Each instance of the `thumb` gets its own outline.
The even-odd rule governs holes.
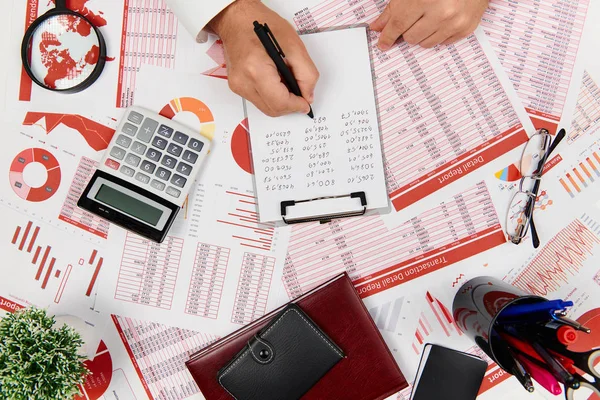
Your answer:
[[[319,78],[319,73],[314,63],[304,48],[303,51],[301,51],[296,54],[291,54],[287,55],[286,59],[290,68],[296,79],[306,104],[312,103],[314,99],[314,93],[317,82]]]
[[[388,5],[384,10],[380,16],[373,22],[370,25],[370,29],[377,32],[381,32],[385,26],[386,26],[389,21],[391,17],[391,13],[390,9],[389,4]]]

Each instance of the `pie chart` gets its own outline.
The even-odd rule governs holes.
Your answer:
[[[12,162],[9,174],[9,181],[14,192],[23,199],[33,202],[41,202],[47,200],[55,194],[59,187],[61,179],[61,175],[60,166],[53,154],[44,149],[38,148],[29,148],[19,153]],[[38,163],[46,172],[46,180],[40,185],[32,185],[28,184],[24,177],[24,172],[27,166],[33,163]]]
[[[248,120],[244,119],[235,129],[233,132],[231,142],[231,151],[234,159],[238,166],[246,172],[252,175],[252,165],[249,144]]]
[[[160,112],[161,115],[172,120],[179,112],[189,112],[195,115],[200,123],[200,134],[211,140],[213,139],[215,128],[214,118],[212,113],[208,107],[201,101],[195,98],[189,97],[180,97],[172,100],[166,105],[163,108]]]
[[[494,174],[497,179],[508,182],[513,182],[518,180],[521,178],[521,174],[518,167],[514,164],[512,164],[507,167],[499,171]]]
[[[84,382],[80,387],[82,395],[74,397],[74,400],[96,400],[101,398],[108,388],[112,379],[113,367],[112,359],[108,349],[104,341],[100,341],[99,345],[94,358],[91,360],[87,360],[83,363],[91,372],[86,378]]]

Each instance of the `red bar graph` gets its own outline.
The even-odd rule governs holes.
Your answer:
[[[35,253],[33,258],[32,260],[32,264],[36,264],[37,260],[41,250],[41,248],[42,247],[38,246]]]
[[[20,226],[17,226],[11,242],[12,244],[16,244],[16,242],[18,238],[21,228]]]
[[[232,209],[228,211],[225,218],[221,219],[217,219],[217,222],[229,225],[234,231],[232,237],[238,240],[242,246],[265,250],[270,250],[272,245],[272,239],[275,225],[267,223],[260,223],[256,207],[256,201],[254,195],[240,193],[233,191],[225,191],[227,198],[227,203],[232,205]]]
[[[103,258],[101,257],[100,257],[97,264],[89,284],[87,289],[86,292],[86,296],[90,297],[97,278],[102,266],[103,262]],[[90,260],[94,259],[97,251],[95,250],[94,249],[92,258]],[[91,261],[90,264],[92,264]]]
[[[30,231],[32,224],[32,223],[30,220],[27,225],[19,246],[19,250],[22,251],[24,247],[25,243]]]
[[[35,277],[36,280],[40,280],[43,270],[51,248],[50,246],[46,246],[46,249],[43,256]]]
[[[36,239],[40,229],[39,226],[36,226],[32,237],[28,247],[26,251],[30,253],[32,249],[35,244]]]
[[[54,302],[58,304],[59,303],[65,288],[68,279],[70,275],[72,269],[72,265],[70,263],[67,267],[60,284],[55,297]]]
[[[52,272],[56,260],[57,259],[53,258],[51,260],[43,281],[41,288],[44,289],[46,288],[47,284]]]

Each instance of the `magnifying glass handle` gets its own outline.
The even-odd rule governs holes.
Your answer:
[[[55,0],[55,5],[56,9],[67,9],[66,2],[66,0]]]

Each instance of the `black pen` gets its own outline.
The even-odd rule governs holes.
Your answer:
[[[285,56],[282,50],[270,29],[265,22],[264,26],[257,21],[254,21],[254,30],[269,56],[273,61],[291,93],[302,98],[302,93],[294,76],[284,61]],[[311,111],[307,114],[310,118],[314,118],[312,107],[309,106]]]

